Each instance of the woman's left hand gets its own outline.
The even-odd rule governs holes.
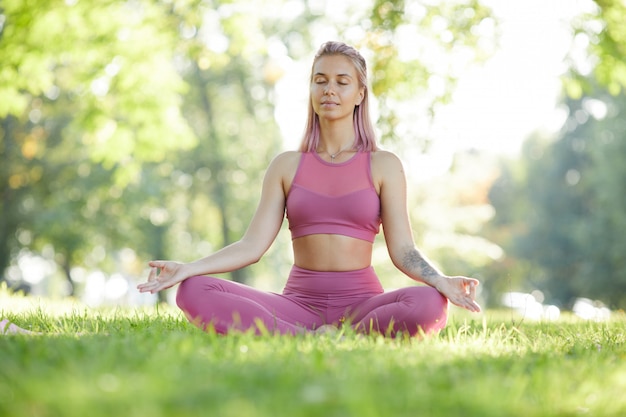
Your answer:
[[[449,301],[458,306],[473,312],[481,312],[481,307],[475,300],[476,288],[479,284],[478,280],[461,276],[456,276],[454,277],[442,277],[436,284],[435,288],[446,297]]]

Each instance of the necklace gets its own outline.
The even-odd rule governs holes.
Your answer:
[[[322,151],[328,153],[331,159],[331,162],[335,163],[334,162],[336,157],[340,155],[343,152],[347,150],[352,148],[353,145],[351,144],[347,147],[343,148],[336,152],[337,153],[332,154],[326,150]]]

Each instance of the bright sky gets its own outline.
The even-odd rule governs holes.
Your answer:
[[[434,123],[428,134],[434,141],[435,145],[431,153],[423,158],[441,169],[445,169],[446,161],[451,161],[451,154],[456,150],[473,148],[496,153],[514,154],[518,151],[522,142],[534,131],[556,131],[564,120],[565,112],[557,108],[561,87],[559,76],[566,70],[564,58],[572,44],[572,35],[569,26],[570,19],[578,14],[583,7],[589,7],[590,0],[528,0],[520,1],[484,0],[485,4],[491,6],[499,20],[501,29],[500,47],[492,58],[483,65],[465,73],[459,81],[451,105],[437,113]],[[277,85],[277,118],[283,132],[287,149],[295,149],[300,142],[306,111],[307,89],[310,62],[300,63],[290,62],[286,67],[285,77]]]
[[[513,153],[517,151],[521,143],[532,132],[538,130],[554,131],[559,128],[564,120],[564,111],[557,108],[561,90],[559,78],[566,69],[564,58],[572,43],[572,36],[568,21],[579,12],[584,2],[571,0],[541,0],[507,1],[490,0],[484,2],[490,5],[499,18],[501,27],[500,49],[485,65],[469,72],[461,78],[451,106],[437,115],[434,135],[457,148],[476,148],[501,153]]]

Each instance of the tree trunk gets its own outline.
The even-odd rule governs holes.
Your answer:
[[[11,241],[14,237],[19,222],[14,215],[19,212],[16,207],[18,203],[15,192],[10,185],[9,181],[12,170],[13,150],[15,146],[13,139],[13,118],[10,116],[0,120],[0,132],[2,135],[2,146],[0,146],[0,159],[2,162],[0,165],[0,282],[6,281],[4,274],[10,263],[11,259]]]

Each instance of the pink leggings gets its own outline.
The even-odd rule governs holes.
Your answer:
[[[203,329],[212,326],[217,333],[226,334],[230,330],[244,331],[252,329],[259,334],[259,323],[269,331],[284,334],[296,334],[328,324],[341,325],[345,322],[350,323],[355,330],[366,333],[373,331],[393,336],[400,332],[414,336],[421,331],[428,333],[442,329],[447,321],[447,299],[434,288],[425,286],[414,286],[388,292],[384,291],[372,267],[359,270],[343,272],[326,272],[312,271],[293,266],[282,294],[261,291],[242,284],[213,277],[201,276],[191,277],[181,283],[177,293],[177,303],[189,320]]]

